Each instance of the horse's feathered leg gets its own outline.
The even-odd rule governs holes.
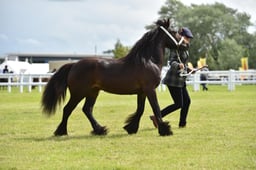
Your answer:
[[[150,104],[152,108],[154,114],[157,119],[158,127],[158,131],[161,136],[166,136],[171,135],[173,134],[171,130],[171,128],[169,124],[169,122],[164,122],[163,123],[162,118],[159,105],[158,102],[156,94],[155,89],[151,90],[148,90],[146,94],[148,98]]]
[[[132,134],[137,133],[139,126],[140,119],[144,111],[145,106],[145,102],[146,96],[143,94],[138,94],[137,97],[137,109],[135,113],[130,115],[127,119],[125,123],[127,124],[124,127],[124,129],[129,133],[127,134]]]
[[[95,119],[93,116],[93,108],[96,101],[98,95],[98,91],[97,91],[94,96],[92,96],[86,97],[86,99],[85,103],[83,107],[83,111],[87,117],[90,122],[93,129],[93,131],[91,133],[95,135],[106,135],[108,132],[107,128],[105,126],[101,126]]]
[[[78,98],[76,97],[77,98],[72,97],[72,93],[71,96],[68,102],[63,109],[63,115],[61,123],[59,125],[54,133],[55,136],[60,136],[69,134],[67,132],[67,125],[68,119],[74,109],[77,105],[82,99],[83,97]]]

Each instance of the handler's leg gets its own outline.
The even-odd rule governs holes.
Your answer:
[[[161,109],[161,113],[162,117],[163,117],[176,110],[182,107],[183,105],[183,99],[182,101],[183,96],[182,92],[182,88],[178,87],[174,87],[168,86],[168,87],[170,94],[171,95],[174,102],[175,103],[168,106],[162,110]]]
[[[186,86],[185,85],[182,89],[182,93],[183,105],[180,112],[180,118],[179,127],[181,128],[186,126],[186,122],[187,116],[189,109],[189,108],[191,101],[190,97],[187,90]]]
[[[175,87],[167,86],[174,102],[174,104],[169,105],[162,110],[161,111],[161,116],[163,117],[169,114],[182,107],[183,105],[183,99],[182,92],[182,88],[178,87]],[[150,119],[152,120],[154,126],[157,128],[158,126],[156,117],[153,114],[151,117],[150,115]]]

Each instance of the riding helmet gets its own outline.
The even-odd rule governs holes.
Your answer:
[[[189,28],[185,27],[184,26],[181,30],[180,35],[185,36],[192,39],[193,37],[193,35]]]

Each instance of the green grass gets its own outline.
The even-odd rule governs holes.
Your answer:
[[[122,129],[124,122],[128,115],[134,112],[136,108],[136,96],[125,96],[109,94],[101,92],[94,109],[94,114],[97,119],[102,125],[106,125],[110,131],[107,136],[94,136],[90,135],[91,128],[89,122],[85,117],[81,110],[83,102],[75,109],[69,120],[68,128],[69,136],[59,137],[53,137],[52,134],[61,120],[61,107],[53,117],[49,118],[41,114],[40,105],[41,94],[36,89],[31,93],[19,93],[17,89],[13,89],[11,94],[6,91],[0,91],[1,96],[0,101],[0,169],[89,169],[178,169],[256,169],[256,85],[250,85],[246,86],[236,86],[236,90],[232,92],[227,91],[227,86],[209,86],[209,92],[193,92],[191,87],[189,87],[190,94],[192,101],[188,119],[187,128],[182,129],[178,129],[179,111],[165,117],[164,120],[170,121],[174,135],[167,137],[160,137],[148,117],[153,113],[147,102],[144,114],[142,118],[139,131],[136,135],[129,135]],[[159,102],[162,108],[172,102],[167,91],[158,93]]]

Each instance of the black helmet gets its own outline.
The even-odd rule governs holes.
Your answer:
[[[189,31],[191,30],[186,27],[183,27],[181,30],[180,35],[190,38],[193,38],[193,35],[191,31]]]

